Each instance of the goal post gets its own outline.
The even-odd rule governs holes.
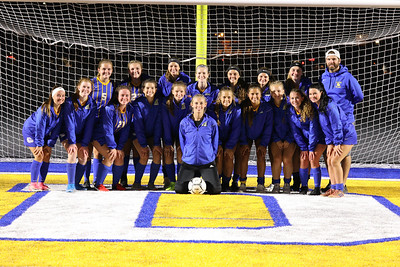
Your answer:
[[[400,165],[400,126],[399,113],[400,89],[398,91],[400,62],[400,6],[397,1],[348,1],[348,5],[338,6],[341,1],[297,1],[248,1],[169,1],[110,1],[105,2],[99,1],[61,1],[53,2],[33,1],[29,2],[15,1],[8,2],[0,1],[0,158],[24,159],[31,158],[30,152],[23,144],[21,131],[24,120],[38,108],[54,85],[62,85],[69,95],[74,92],[77,81],[82,77],[92,78],[96,75],[97,63],[104,58],[110,59],[114,65],[112,80],[118,82],[127,76],[127,63],[134,59],[142,61],[147,74],[156,79],[160,78],[166,70],[169,57],[181,58],[182,70],[194,80],[196,65],[206,63],[210,70],[210,81],[216,85],[224,83],[228,66],[235,64],[241,68],[243,78],[248,82],[255,82],[258,67],[268,67],[279,80],[285,80],[291,62],[296,59],[302,62],[307,76],[315,83],[325,70],[325,52],[331,48],[338,49],[342,56],[342,61],[361,84],[365,99],[355,107],[358,144],[352,150],[353,161],[361,164]],[[58,142],[53,157],[67,159],[64,149]]]

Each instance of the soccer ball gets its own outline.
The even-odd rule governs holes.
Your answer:
[[[193,177],[188,184],[188,189],[191,194],[203,194],[206,190],[206,183],[202,178],[198,177]]]

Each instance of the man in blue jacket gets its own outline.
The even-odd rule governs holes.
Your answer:
[[[347,67],[341,64],[341,59],[339,51],[331,49],[327,51],[325,56],[327,68],[321,77],[321,81],[323,84],[327,93],[345,113],[346,121],[353,124],[355,120],[354,115],[354,105],[362,101],[364,96],[359,83],[349,72]],[[351,157],[349,154],[342,162],[344,178],[344,183],[345,185],[351,164]],[[323,190],[329,190],[329,185]],[[347,189],[345,186],[345,193]]]

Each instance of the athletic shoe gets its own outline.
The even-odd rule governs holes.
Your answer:
[[[300,190],[300,194],[306,195],[308,192],[308,186],[302,186]]]
[[[171,182],[169,187],[164,190],[168,191],[175,191],[175,182]]]
[[[329,195],[330,198],[340,198],[344,196],[344,195],[343,191],[339,190],[335,190],[332,194]]]
[[[75,186],[75,184],[68,184],[67,187],[66,192],[71,193],[75,192],[76,191]]]
[[[126,189],[124,186],[118,183],[118,184],[112,186],[112,190],[114,190],[125,191]]]
[[[37,185],[41,190],[42,191],[48,191],[51,189],[49,187],[42,182],[38,182]]]
[[[81,191],[85,191],[88,189],[79,184],[75,184],[75,189]]]
[[[328,190],[324,193],[321,195],[325,197],[331,195],[333,193],[334,193],[335,190],[334,189],[330,189]]]
[[[134,190],[143,190],[143,188],[140,183],[136,183],[132,184],[132,185],[131,189]]]
[[[331,183],[329,179],[329,182],[326,187],[321,189],[321,192],[325,193],[326,192],[330,189],[331,189]]]
[[[102,184],[101,184],[96,187],[98,191],[105,191],[103,192],[110,191]]]
[[[91,188],[90,183],[89,181],[85,181],[83,184],[83,187],[89,190]]]
[[[276,193],[280,193],[280,184],[279,183],[275,183],[274,185],[273,183],[273,187],[271,193],[278,194]]]
[[[320,187],[316,187],[308,194],[311,195],[320,195],[321,194],[320,189]]]
[[[88,187],[91,189],[92,188],[97,191],[99,191],[98,186],[94,183],[91,184],[92,187]]]
[[[230,191],[233,192],[238,192],[239,188],[238,183],[236,182],[232,182],[232,184],[230,188]]]
[[[239,186],[238,192],[246,192],[246,183],[241,183],[240,188]]]
[[[348,189],[346,185],[344,185],[344,188],[343,193],[347,194],[348,193]]]
[[[290,187],[291,191],[299,192],[300,188],[300,184],[295,183]]]
[[[36,182],[32,183],[30,183],[28,187],[28,190],[33,192],[42,191],[40,187],[38,186]]]
[[[289,183],[284,183],[283,189],[283,193],[286,194],[290,194],[291,190],[290,185]]]
[[[155,183],[150,183],[147,185],[147,189],[150,190],[156,190],[156,188],[154,184]]]
[[[128,186],[128,185],[127,181],[121,181],[121,186],[125,188],[125,190]]]
[[[164,177],[164,183],[163,181],[164,187],[164,189],[166,189],[170,187],[171,183],[170,179],[168,178],[170,177]]]
[[[265,193],[265,186],[261,184],[258,184],[256,189],[256,193]]]

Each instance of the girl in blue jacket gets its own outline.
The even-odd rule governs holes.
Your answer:
[[[163,127],[164,155],[164,159],[165,169],[171,183],[169,187],[165,189],[168,191],[174,191],[176,181],[175,174],[174,153],[174,149],[176,152],[178,165],[176,170],[178,174],[182,163],[182,152],[179,141],[179,125],[182,119],[186,117],[190,112],[190,106],[191,98],[187,96],[186,90],[187,88],[185,83],[179,81],[174,83],[173,82],[171,93],[164,101],[161,114]]]
[[[300,149],[300,178],[302,186],[300,192],[302,194],[307,194],[308,190],[308,170],[310,164],[311,166],[311,174],[313,175],[315,187],[313,191],[311,191],[310,195],[320,195],[321,172],[319,162],[321,156],[326,147],[323,134],[320,127],[317,113],[310,101],[302,90],[295,88],[290,93],[290,102],[292,106],[290,109],[290,116],[291,128],[296,142]]]
[[[222,191],[224,192],[228,191],[231,178],[234,167],[234,156],[240,136],[241,126],[241,121],[240,117],[241,111],[239,106],[234,102],[234,95],[232,91],[229,87],[223,87],[219,92],[216,103],[208,108],[208,114],[217,121],[219,133],[219,139],[217,156],[216,161],[219,175],[222,179]]]
[[[25,146],[29,148],[34,157],[31,167],[31,182],[29,186],[29,191],[45,191],[50,190],[48,186],[44,184],[47,175],[52,148],[55,144],[59,135],[61,127],[64,109],[63,104],[65,100],[65,90],[61,87],[54,87],[51,92],[49,97],[24,123],[22,131]],[[72,146],[70,152],[75,149]]]
[[[235,65],[231,65],[227,70],[226,73],[227,77],[227,81],[223,84],[218,87],[221,88],[225,86],[229,87],[233,92],[234,93],[236,98],[238,98],[234,100],[236,101],[240,104],[247,96],[247,88],[248,86],[241,76],[241,71],[239,67]]]
[[[124,154],[122,150],[124,145],[128,139],[130,131],[130,126],[132,119],[133,110],[130,104],[131,92],[129,86],[119,86],[115,91],[112,99],[109,104],[103,110],[101,108],[100,123],[96,125],[93,135],[93,144],[97,151],[103,156],[103,160],[98,164],[97,176],[94,177],[94,184],[96,189],[100,191],[109,191],[103,184],[108,173],[112,170],[113,176],[112,189],[119,190],[126,190],[118,183],[123,172]]]
[[[309,88],[311,84],[311,80],[307,77],[304,74],[304,68],[300,61],[295,61],[291,63],[287,77],[288,80],[292,80],[295,83],[296,87],[303,91],[306,95],[307,97],[308,93],[308,88]],[[290,93],[289,87],[284,87],[287,88],[284,93],[287,95],[291,94]]]
[[[86,189],[79,184],[84,172],[86,163],[89,156],[88,146],[91,140],[96,113],[97,110],[96,105],[90,95],[92,91],[93,85],[92,81],[86,77],[79,80],[79,81],[74,95],[67,99],[65,105],[64,120],[62,132],[60,136],[60,140],[68,153],[67,168],[68,181],[67,192],[73,192],[76,190],[82,190]],[[78,163],[75,162],[78,157]]]
[[[158,84],[158,89],[161,90],[157,93],[164,96],[164,97],[168,97],[169,96],[171,92],[172,84],[177,81],[181,81],[185,83],[187,85],[191,83],[191,80],[188,75],[181,71],[181,64],[179,60],[175,58],[170,58],[168,62],[168,68],[166,73],[159,79]]]
[[[215,160],[218,149],[218,126],[215,120],[205,113],[207,105],[206,99],[203,95],[199,94],[192,97],[191,105],[193,113],[185,117],[181,122],[179,128],[179,139],[182,152],[182,164],[175,187],[175,193],[188,193],[188,182],[194,177],[196,173],[200,173],[203,179],[207,184],[207,192],[210,194],[219,194],[221,191],[221,184],[219,179]]]
[[[205,96],[207,100],[207,106],[208,106],[216,101],[218,94],[219,91],[216,86],[215,86],[208,81],[209,75],[209,71],[208,66],[204,65],[198,65],[196,69],[196,75],[197,81],[187,86],[187,94],[191,96],[198,95],[196,94],[201,94]]]
[[[273,112],[272,107],[269,102],[261,101],[262,93],[260,86],[257,84],[253,84],[249,86],[247,99],[243,101],[241,115],[242,113],[242,122],[240,140],[241,165],[240,169],[241,173],[240,178],[241,183],[239,191],[246,192],[246,182],[247,178],[248,162],[253,141],[255,140],[257,160],[257,170],[258,174],[257,183],[258,183],[256,191],[258,193],[264,192],[265,174],[266,162],[265,158],[267,150],[267,146],[269,145],[272,133],[273,125]]]
[[[142,96],[141,87],[142,89],[142,83],[150,77],[147,74],[143,73],[143,65],[141,61],[135,60],[131,60],[128,64],[128,71],[129,75],[126,79],[122,81],[120,85],[125,85],[130,87],[132,92],[131,97],[131,102],[135,101],[138,97]],[[133,162],[135,167],[139,159],[139,155],[137,151],[133,145],[131,137],[129,138],[125,145],[123,150],[125,155],[124,160],[124,171],[121,177],[121,186],[128,187],[127,174],[130,156],[131,150],[133,154]],[[133,127],[130,128],[133,130]],[[132,134],[129,135],[132,136]]]
[[[162,98],[157,93],[157,83],[153,80],[147,80],[143,82],[142,89],[143,96],[134,101],[133,108],[134,106],[134,114],[133,118],[135,133],[136,136],[133,137],[133,143],[139,154],[140,158],[135,170],[135,180],[132,188],[137,190],[141,189],[141,182],[143,174],[149,158],[150,148],[154,157],[150,167],[150,176],[148,185],[148,189],[152,190],[156,189],[154,183],[157,177],[161,162],[161,157],[163,153],[161,146],[162,125],[161,116]]]
[[[265,67],[261,67],[257,72],[257,82],[260,86],[262,91],[262,96],[263,100],[267,102],[271,99],[270,90],[270,83],[274,81],[275,79],[272,75],[272,74],[271,70]]]
[[[280,176],[283,162],[284,183],[283,192],[289,194],[290,192],[290,185],[293,168],[292,158],[296,147],[290,125],[290,114],[289,107],[285,93],[283,83],[278,81],[270,83],[271,101],[271,105],[273,108],[273,128],[270,146],[269,146],[272,157],[271,158],[272,182],[273,186],[272,193],[280,193]]]
[[[322,195],[337,198],[344,196],[343,192],[344,186],[344,177],[341,162],[350,152],[354,144],[357,144],[357,136],[354,125],[348,119],[345,113],[327,94],[322,84],[317,83],[310,86],[309,93],[310,100],[317,105],[320,125],[325,135],[325,141],[328,146],[327,149],[327,161],[331,183],[331,188]]]

